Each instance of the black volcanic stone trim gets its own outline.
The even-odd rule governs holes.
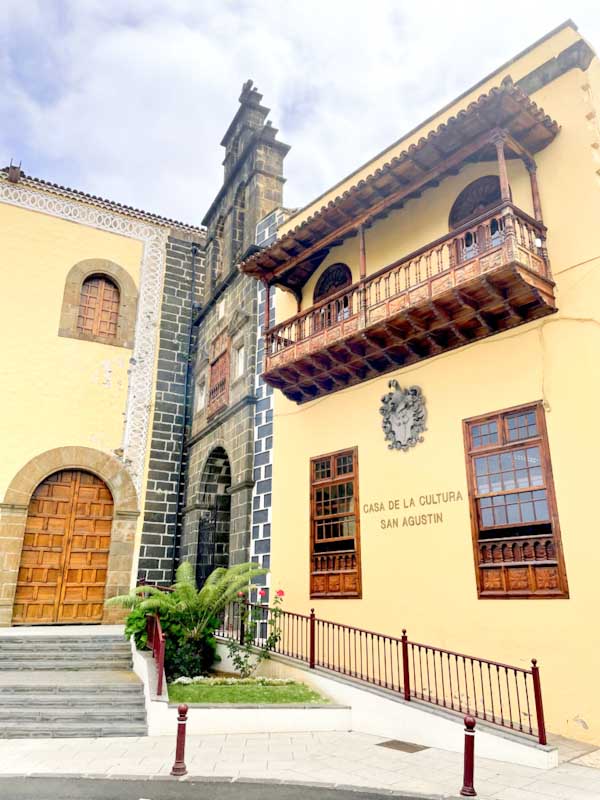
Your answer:
[[[166,247],[166,265],[162,304],[155,406],[152,427],[148,479],[138,572],[139,577],[162,583],[171,581],[174,546],[179,523],[177,512],[180,489],[180,463],[184,433],[183,427],[185,407],[185,384],[187,365],[187,352],[192,314],[192,243],[169,237]],[[203,253],[197,244],[198,251],[196,258],[196,289],[198,297],[204,278]],[[183,457],[185,462],[186,453],[184,448]]]

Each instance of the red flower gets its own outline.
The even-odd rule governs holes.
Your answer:
[[[262,590],[259,590],[258,595],[259,597],[263,597],[266,596],[266,592],[264,589],[260,589]]]
[[[276,591],[277,598],[278,597],[283,597],[285,594],[286,593],[282,590],[280,589]]]
[[[240,591],[237,594],[238,597],[244,597],[244,592]]]

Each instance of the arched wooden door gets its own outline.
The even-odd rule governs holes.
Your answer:
[[[63,470],[48,477],[36,488],[29,505],[13,612],[13,624],[72,623],[98,623],[102,618],[113,512],[113,498],[106,484],[93,474],[78,470]]]

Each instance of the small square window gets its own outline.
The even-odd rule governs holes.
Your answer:
[[[498,425],[496,419],[489,422],[472,425],[471,429],[472,433],[472,445],[476,448],[498,443]]]
[[[330,457],[325,459],[321,459],[314,461],[314,480],[320,480],[332,477],[331,476],[331,461]]]
[[[528,412],[511,415],[507,417],[508,439],[514,441],[533,437],[538,435],[537,421],[535,411],[526,411]]]
[[[337,474],[340,475],[352,473],[353,469],[353,459],[352,454],[341,455],[336,457],[337,467]]]

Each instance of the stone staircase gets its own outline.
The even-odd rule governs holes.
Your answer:
[[[100,633],[100,627],[90,628],[72,626],[67,632],[40,633],[40,629],[10,629],[10,634],[0,634],[0,738],[130,736],[145,736],[147,731],[143,685],[133,672],[130,646],[121,633]]]

